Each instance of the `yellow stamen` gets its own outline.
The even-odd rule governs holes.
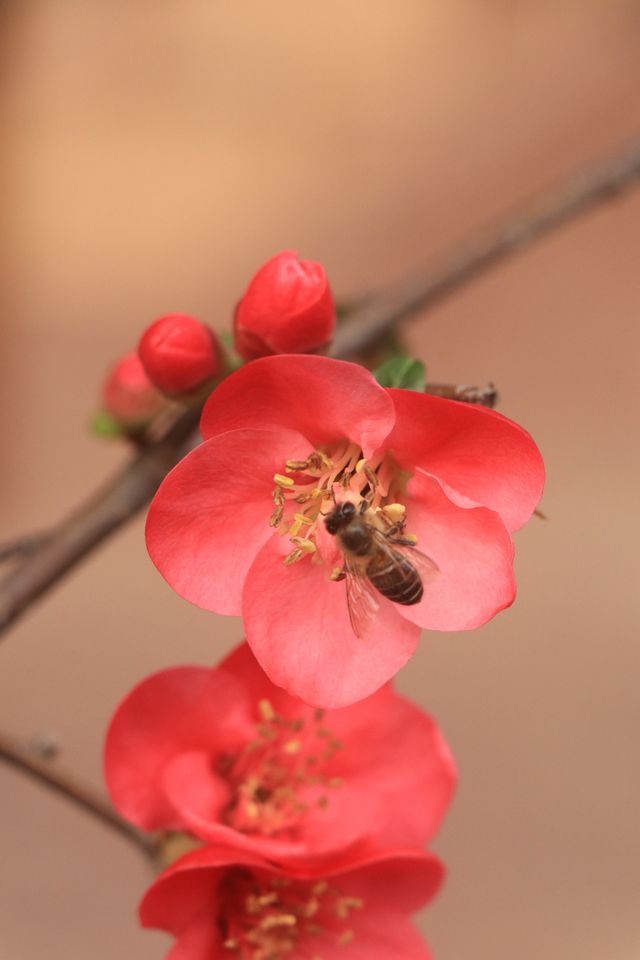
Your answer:
[[[342,946],[345,946],[349,944],[353,941],[355,937],[355,932],[351,929],[347,929],[341,933],[338,939],[338,943]]]
[[[284,565],[288,566],[292,565],[301,560],[304,555],[304,553],[301,549],[297,548],[286,556],[283,561]]]
[[[259,927],[264,930],[269,930],[280,926],[289,927],[294,927],[297,923],[297,918],[292,914],[276,914],[264,917],[260,922]]]
[[[414,534],[403,534],[404,538],[414,544],[418,543],[418,537]]]
[[[355,470],[356,473],[360,473],[362,470],[366,462],[366,458],[362,458],[356,463]]]
[[[277,527],[281,523],[284,512],[284,506],[280,505],[275,508],[275,509],[271,515],[269,521],[269,525],[272,527]]]
[[[403,504],[397,503],[392,503],[385,505],[382,509],[383,514],[393,523],[396,523],[404,518],[406,512],[406,508]]]
[[[362,909],[364,902],[361,898],[355,897],[340,897],[336,904],[336,914],[341,919],[347,918],[351,910]]]
[[[276,473],[273,478],[276,484],[281,487],[293,487],[295,483],[293,479],[282,474]]]
[[[268,699],[264,699],[259,702],[258,707],[262,720],[267,723],[271,722],[275,716],[275,711],[271,703]]]
[[[291,537],[291,541],[301,550],[305,553],[315,553],[317,548],[314,542],[300,537],[295,536]]]

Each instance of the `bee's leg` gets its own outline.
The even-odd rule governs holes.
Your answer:
[[[416,547],[416,540],[409,537],[395,536],[391,536],[391,540],[394,545]]]
[[[394,539],[397,542],[401,542],[403,533],[406,525],[406,519],[403,517],[402,519],[396,522],[389,527],[386,532],[387,536]]]

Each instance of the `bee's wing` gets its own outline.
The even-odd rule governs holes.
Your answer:
[[[375,589],[360,568],[348,558],[345,558],[345,565],[347,600],[348,609],[351,625],[355,635],[360,639],[364,638],[377,614],[380,606]]]
[[[399,554],[408,560],[416,569],[420,576],[424,587],[433,581],[440,575],[440,570],[434,560],[422,552],[409,540],[400,536],[396,537],[387,535],[383,532],[376,530],[374,534],[377,544],[389,554]]]

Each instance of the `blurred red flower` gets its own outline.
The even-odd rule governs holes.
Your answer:
[[[255,274],[236,309],[234,321],[235,348],[243,359],[248,360],[279,353],[303,353],[316,351],[330,342],[335,328],[336,314],[333,298],[323,266],[318,262],[300,259],[295,251],[285,250],[267,261]]]
[[[313,869],[305,865],[281,867],[252,853],[228,847],[207,846],[184,856],[163,873],[149,888],[139,908],[142,926],[164,929],[178,939],[167,960],[211,960],[228,957],[240,960],[300,960],[322,956],[323,960],[430,960],[431,953],[410,920],[411,915],[435,896],[444,871],[438,860],[426,854],[401,850],[361,857],[345,858]]]
[[[156,389],[150,381],[137,354],[132,352],[121,357],[110,370],[105,380],[102,391],[102,402],[104,410],[112,416],[115,421],[127,429],[145,426],[167,405],[167,401]]]
[[[476,628],[514,600],[513,546],[510,534],[529,518],[541,495],[545,469],[534,441],[521,427],[492,411],[407,390],[382,389],[368,371],[352,363],[311,356],[278,356],[252,362],[227,378],[207,400],[200,425],[205,441],[178,464],[164,480],[149,510],[146,539],[151,558],[167,581],[182,597],[208,610],[243,616],[248,643],[272,681],[310,704],[340,708],[370,694],[397,672],[415,650],[420,628],[450,631]],[[372,510],[405,510],[407,530],[439,569],[420,602],[408,607],[379,596],[377,615],[364,639],[355,635],[348,613],[345,583],[334,579],[343,559],[335,538],[328,535],[321,516],[331,510],[336,488],[357,499],[373,486]]]
[[[361,841],[390,846],[422,846],[436,831],[448,805],[455,782],[455,765],[433,719],[387,686],[359,704],[332,712],[316,711],[271,684],[244,643],[217,668],[181,667],[161,671],[145,679],[122,701],[111,722],[105,748],[105,776],[114,805],[128,819],[145,830],[186,830],[209,842],[229,843],[270,856],[306,856],[344,848]]]

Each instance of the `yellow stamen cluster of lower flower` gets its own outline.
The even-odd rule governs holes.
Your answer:
[[[223,947],[241,960],[280,960],[293,952],[303,938],[315,939],[328,938],[345,947],[355,939],[355,932],[348,924],[350,915],[364,907],[362,898],[345,896],[337,889],[324,880],[313,883],[304,883],[283,877],[272,877],[261,885],[255,876],[250,878],[244,871],[239,871],[226,880],[226,892],[231,908],[231,919],[221,918],[221,925],[228,931]],[[321,960],[321,956],[313,952],[312,943],[306,946],[305,954],[316,960]]]
[[[218,772],[225,776],[233,786],[234,796],[225,813],[226,823],[246,833],[258,833],[268,836],[295,834],[299,821],[309,809],[309,791],[313,796],[313,802],[322,809],[328,807],[330,791],[341,786],[341,778],[326,775],[326,766],[342,745],[323,724],[324,712],[317,709],[307,722],[304,718],[286,719],[277,713],[270,702],[265,699],[258,704],[259,721],[256,725],[256,735],[238,756],[225,756],[218,762]],[[307,795],[307,800],[300,797],[303,790]]]

